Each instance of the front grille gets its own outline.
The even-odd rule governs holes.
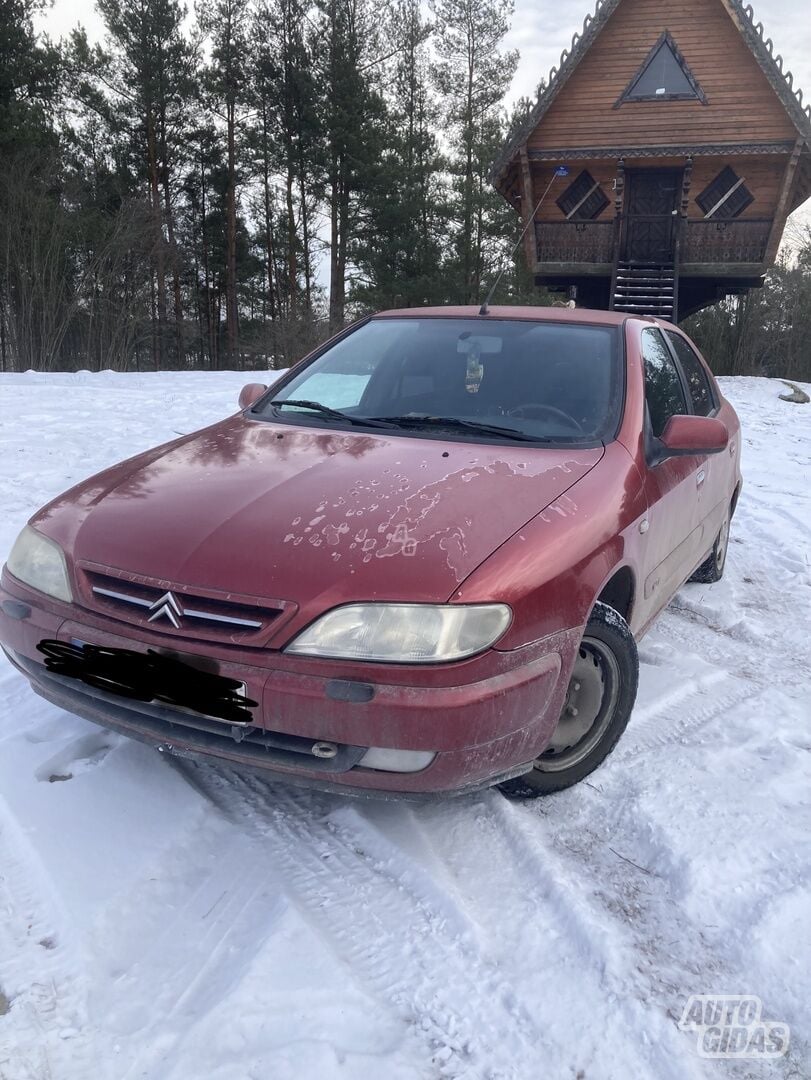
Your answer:
[[[317,740],[288,734],[253,726],[237,726],[189,712],[166,708],[158,708],[155,718],[166,724],[164,736],[170,740],[173,731],[179,737],[178,728],[185,729],[184,737],[195,743],[202,749],[221,749],[233,751],[237,746],[240,753],[258,760],[260,753],[272,762],[276,758],[278,762],[316,771],[342,773],[355,767],[367,751],[368,747],[334,743],[335,751],[329,758],[313,754],[313,747],[319,745]],[[140,702],[136,710],[146,719],[146,710]],[[156,726],[151,731],[160,732]]]
[[[271,769],[275,766],[304,769],[328,775],[347,772],[359,763],[368,747],[336,743],[334,756],[325,758],[312,753],[317,740],[252,726],[232,725],[227,722],[175,709],[156,702],[147,703],[124,698],[50,671],[42,664],[15,653],[10,653],[11,661],[33,681],[34,688],[45,697],[85,718],[130,736],[144,739],[159,748],[179,752],[174,746],[173,739],[195,752],[232,759],[235,755],[243,764]]]
[[[84,566],[81,570],[84,599],[87,606],[113,618],[160,634],[239,645],[262,646],[278,627],[280,619],[291,606],[282,601],[253,601],[249,598],[199,591],[187,586],[141,578],[134,575],[120,576],[109,571]]]

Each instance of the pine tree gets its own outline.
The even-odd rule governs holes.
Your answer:
[[[499,233],[501,209],[498,198],[488,180],[489,168],[503,136],[498,108],[517,66],[517,51],[503,51],[501,47],[513,10],[513,0],[432,0],[431,8],[436,20],[437,37],[435,47],[438,59],[434,71],[436,83],[446,102],[446,118],[452,146],[450,165],[454,180],[455,242],[458,278],[458,300],[471,304],[480,298],[483,278],[497,263],[492,257],[492,241]]]
[[[443,290],[440,278],[443,196],[441,188],[441,163],[435,131],[439,111],[431,91],[426,43],[432,29],[422,18],[419,0],[398,0],[394,6],[390,47],[392,56],[382,152],[377,161],[369,164],[365,204],[359,215],[359,226],[351,247],[351,258],[359,273],[352,291],[352,299],[371,309],[397,305],[410,306],[441,300]]]
[[[370,0],[320,0],[322,48],[318,68],[321,79],[323,127],[322,146],[325,194],[330,224],[329,324],[332,329],[342,326],[345,316],[349,251],[358,226],[358,212],[361,207],[370,172],[382,151],[385,108],[379,87],[383,58],[379,31],[386,9],[380,5],[373,7]]]
[[[221,303],[224,286],[224,219],[221,188],[225,170],[221,143],[218,132],[209,118],[204,117],[201,123],[189,133],[190,150],[183,182],[184,197],[181,222],[186,238],[185,246],[190,251],[193,262],[192,292],[198,327],[197,351],[201,366],[220,367],[219,331]]]
[[[85,79],[80,91],[86,107],[106,116],[109,124],[126,132],[138,163],[137,170],[147,190],[154,238],[151,255],[154,278],[155,328],[153,350],[155,367],[165,367],[171,350],[177,363],[183,363],[182,259],[175,238],[175,192],[179,163],[178,159],[189,102],[194,92],[196,50],[183,33],[185,9],[178,0],[96,0],[108,36],[104,48],[90,49],[81,33],[73,36],[73,66]],[[171,280],[174,332],[169,336],[167,275]]]
[[[19,302],[30,302],[20,261],[35,251],[19,249],[20,230],[24,223],[14,216],[20,208],[18,197],[43,196],[40,212],[58,215],[59,209],[54,193],[58,188],[59,144],[52,120],[59,96],[62,62],[60,51],[34,32],[33,16],[44,6],[36,0],[4,0],[0,5],[0,372],[10,367],[12,347],[20,351],[19,333],[27,324],[29,331],[34,329],[30,321],[20,321]],[[27,348],[26,362],[35,364],[38,358]],[[45,225],[43,221],[31,221],[32,230]],[[36,270],[31,265],[32,281],[37,282]]]
[[[61,61],[60,51],[46,39],[41,39],[34,30],[32,17],[46,5],[38,0],[4,0],[0,7],[0,157],[4,158],[19,149],[30,151],[36,148],[53,148],[57,142],[52,123],[53,108],[60,87]]]
[[[290,320],[311,315],[313,288],[313,218],[316,187],[318,142],[320,131],[317,88],[313,68],[314,61],[306,29],[306,14],[299,0],[260,0],[253,22],[252,88],[256,117],[250,140],[262,192],[263,244],[268,272],[268,287],[272,296],[271,307]],[[283,226],[278,237],[274,237],[273,221],[277,206],[273,185],[274,173],[281,174]],[[285,255],[280,263],[275,287],[271,277],[275,250]]]
[[[205,83],[211,109],[225,126],[226,158],[225,219],[225,287],[227,359],[230,367],[239,362],[239,318],[237,258],[238,232],[242,226],[238,221],[238,188],[242,179],[238,161],[237,139],[247,118],[249,96],[248,79],[248,49],[249,15],[248,0],[215,0],[207,6],[199,8],[198,15],[202,29],[209,35],[211,43],[211,60],[206,70]]]

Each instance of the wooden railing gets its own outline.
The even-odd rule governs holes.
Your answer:
[[[681,255],[682,262],[687,264],[740,263],[763,263],[772,223],[768,220],[748,220],[716,221],[687,221],[686,236]]]
[[[679,263],[684,264],[758,264],[763,262],[772,225],[771,219],[723,221],[687,221],[679,240]],[[535,222],[538,263],[595,264],[614,264],[617,239],[614,220],[594,222]]]
[[[539,262],[606,264],[612,263],[614,252],[614,221],[596,222],[568,222],[536,222],[537,257]]]

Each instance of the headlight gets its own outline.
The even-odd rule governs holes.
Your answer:
[[[434,663],[458,660],[481,651],[496,642],[511,621],[511,609],[505,604],[470,605],[385,604],[352,604],[329,611],[295,638],[285,651],[294,654],[335,658],[407,663]]]
[[[58,544],[42,535],[30,526],[26,526],[19,535],[8,558],[7,565],[9,572],[22,582],[48,595],[70,603],[72,598],[64,555]]]

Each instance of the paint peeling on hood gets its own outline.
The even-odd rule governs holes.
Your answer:
[[[602,458],[603,448],[574,450],[487,445],[251,422],[239,416],[125,462],[93,478],[54,501],[37,516],[36,526],[61,543],[71,557],[181,584],[323,605],[362,599],[445,600],[482,561],[529,520],[554,504],[553,513],[575,513],[575,503],[561,497]]]

